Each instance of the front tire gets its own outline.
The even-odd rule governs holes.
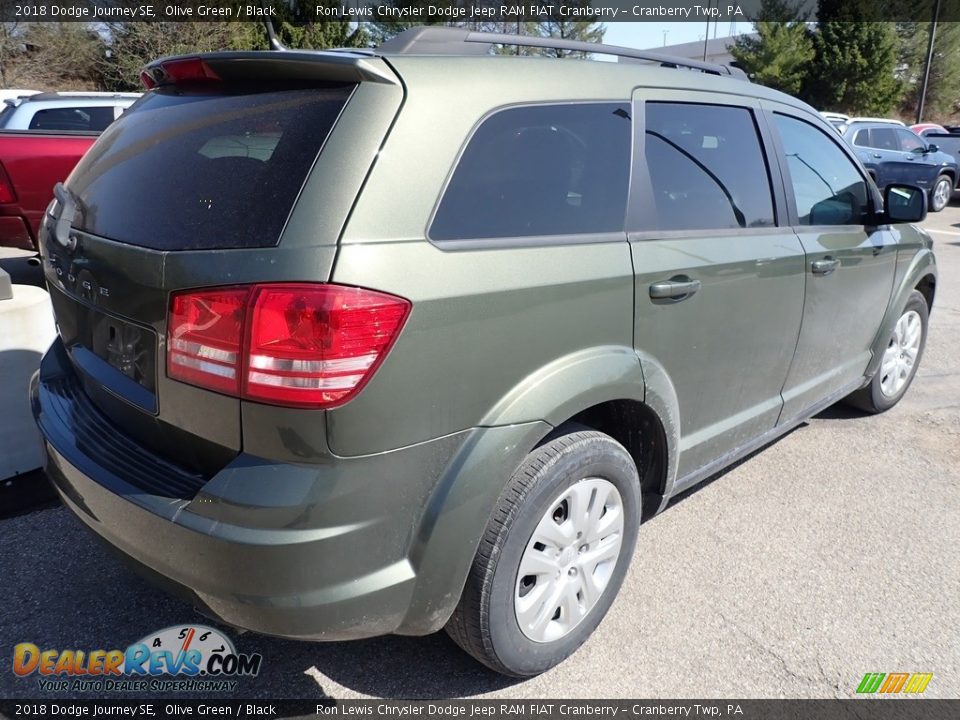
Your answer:
[[[562,662],[580,647],[602,620],[620,589],[634,548],[640,516],[639,478],[631,455],[608,435],[589,430],[578,430],[552,438],[529,454],[506,486],[481,541],[461,599],[445,629],[453,640],[476,659],[503,675],[522,677],[539,674]]]
[[[930,196],[929,207],[931,212],[940,212],[946,207],[951,198],[953,190],[953,181],[949,175],[944,174],[939,176],[933,186]]]
[[[891,408],[901,400],[912,382],[922,357],[927,334],[929,311],[925,297],[919,291],[913,290],[885,346],[880,366],[868,385],[847,398],[846,402],[871,414],[883,412]]]

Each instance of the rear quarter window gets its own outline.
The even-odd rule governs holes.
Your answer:
[[[468,142],[438,206],[428,233],[432,241],[590,234],[623,231],[631,154],[631,117],[628,103],[584,103],[578,104],[524,106],[502,110],[485,119]]]
[[[82,230],[125,243],[162,250],[177,250],[264,247],[275,245],[307,175],[355,85],[331,86],[257,92],[222,86],[215,89],[151,91],[106,131],[77,167],[68,185],[78,200],[79,211],[74,225]]]

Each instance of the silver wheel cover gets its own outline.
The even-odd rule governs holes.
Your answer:
[[[879,372],[881,393],[887,397],[894,397],[901,391],[913,374],[919,353],[922,336],[922,321],[920,315],[914,310],[909,310],[903,314],[898,321],[882,358]]]
[[[622,499],[615,485],[603,478],[589,477],[574,484],[554,498],[532,534],[521,557],[516,580],[514,602],[516,619],[523,634],[532,641],[544,643],[555,641],[569,634],[593,608],[609,583],[620,556],[624,529],[624,512]]]

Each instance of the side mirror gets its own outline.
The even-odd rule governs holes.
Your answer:
[[[909,185],[893,184],[886,187],[884,194],[884,220],[887,224],[920,222],[927,216],[927,200],[925,192],[919,187]]]
[[[939,151],[939,147],[935,144],[931,144],[926,147],[926,152],[930,153],[937,152]]]

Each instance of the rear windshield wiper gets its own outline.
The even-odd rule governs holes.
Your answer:
[[[72,224],[75,217],[78,205],[77,200],[70,190],[65,187],[62,182],[57,182],[53,189],[55,197],[60,208],[59,217],[50,216],[56,223],[54,230],[54,236],[58,243],[70,252],[74,250],[77,242],[75,236],[71,235]]]

